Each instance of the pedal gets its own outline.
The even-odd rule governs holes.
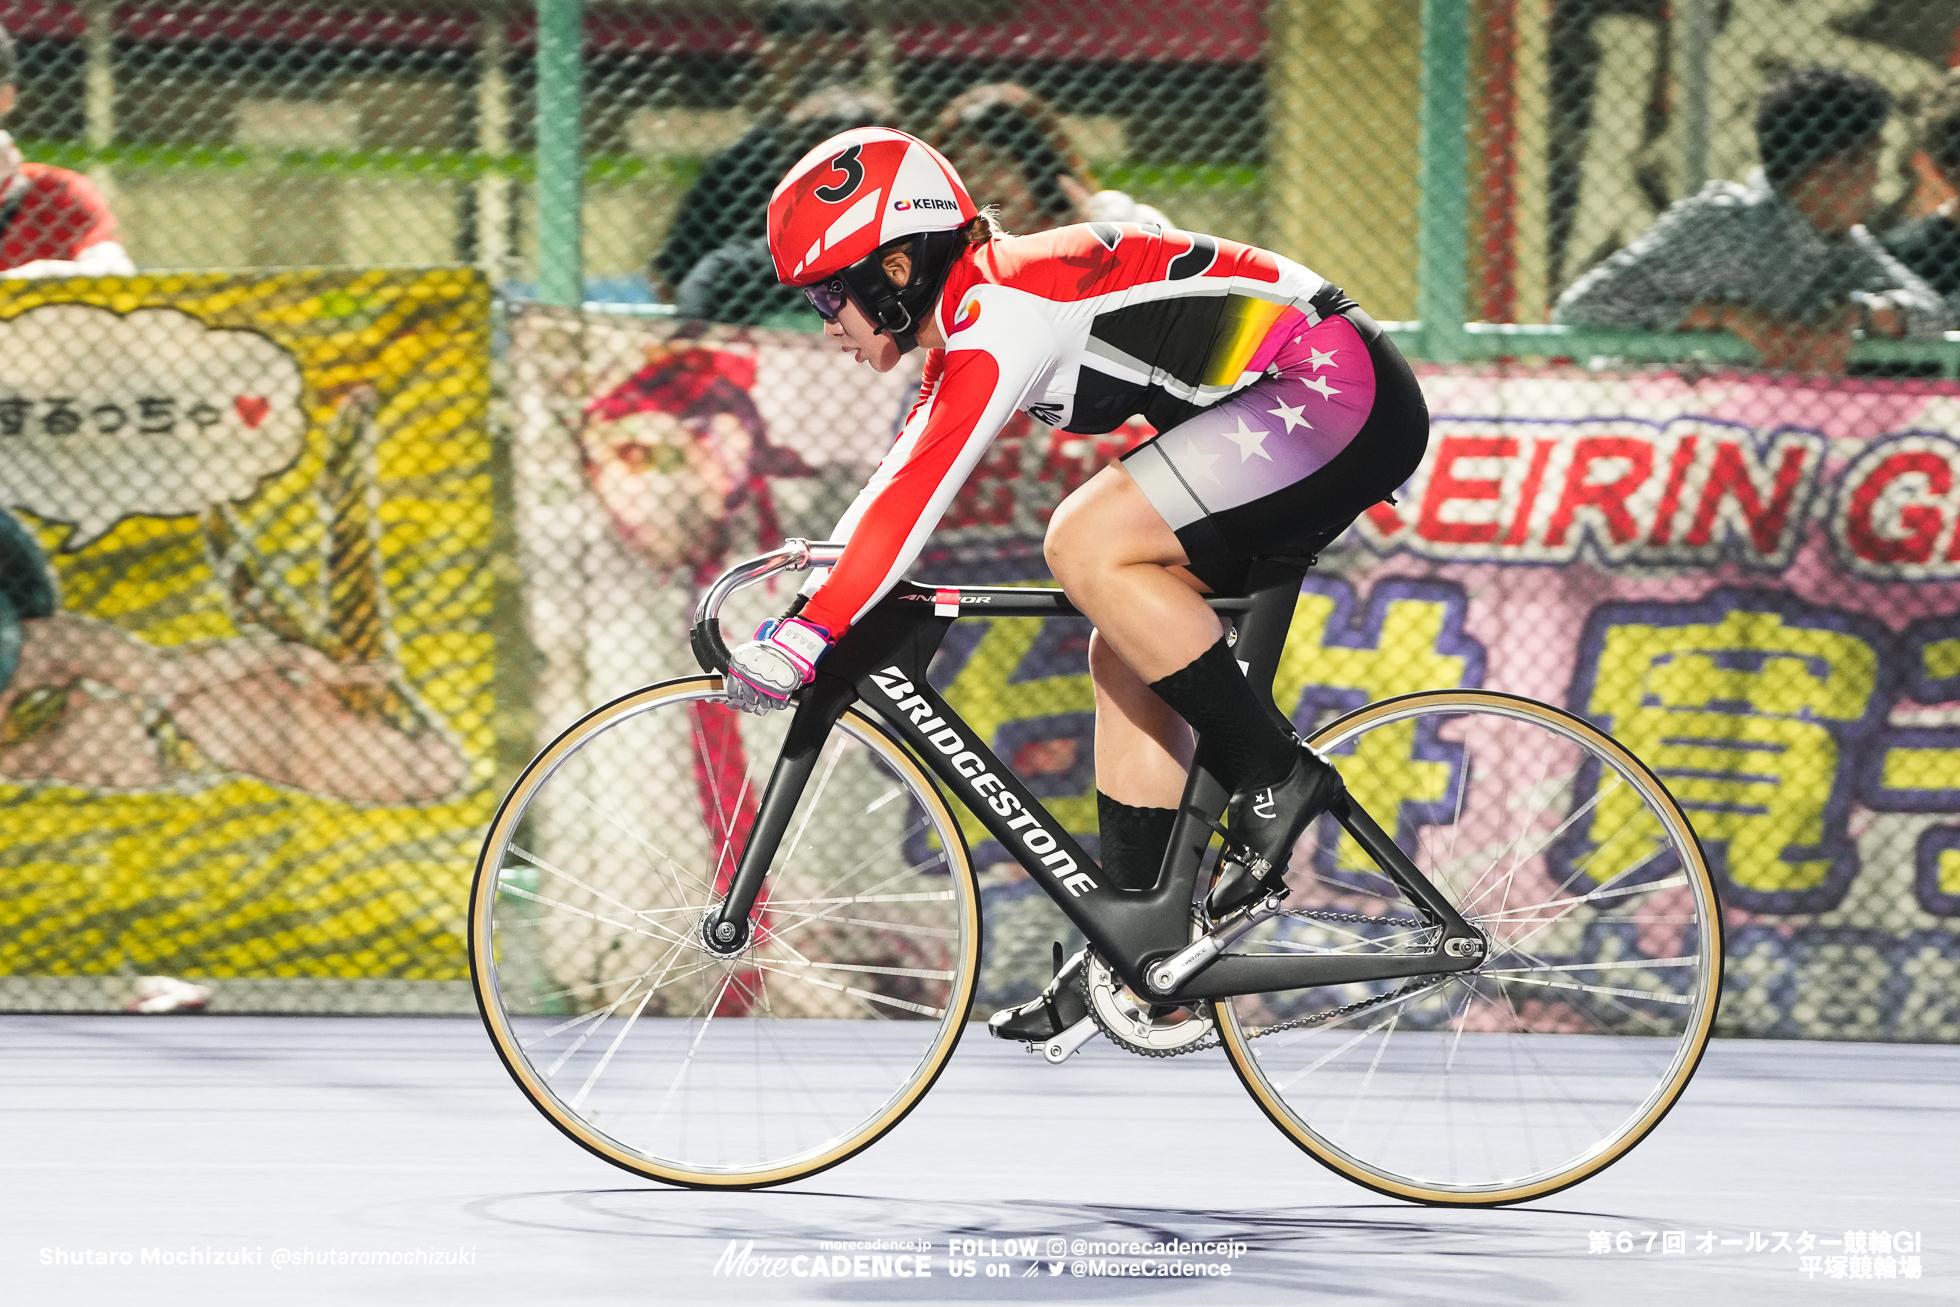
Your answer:
[[[1088,1012],[1081,982],[1081,969],[1089,953],[1086,948],[1067,961],[1063,960],[1062,947],[1058,941],[1054,946],[1055,976],[1037,997],[1017,1007],[996,1012],[988,1021],[989,1033],[996,1037],[1023,1042],[1031,1049],[1045,1045],[1048,1041],[1065,1036]]]
[[[1220,856],[1218,878],[1206,900],[1206,914],[1216,922],[1236,909],[1275,892],[1285,897],[1286,889],[1283,871],[1236,840],[1228,828],[1194,807],[1186,810],[1224,840],[1224,848]]]
[[[1060,1065],[1101,1032],[1092,1016],[1084,1016],[1066,1030],[1047,1041],[1041,1048],[1044,1058],[1052,1065]]]
[[[1274,870],[1271,864],[1258,857],[1234,857],[1232,852],[1243,853],[1242,849],[1228,852],[1221,860],[1219,876],[1206,901],[1206,913],[1214,921],[1221,920],[1237,909],[1272,894],[1287,897],[1288,889],[1282,873]]]

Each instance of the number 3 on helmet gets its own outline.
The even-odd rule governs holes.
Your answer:
[[[823,317],[835,318],[846,298],[855,301],[878,330],[889,333],[903,352],[916,347],[916,327],[936,300],[954,260],[966,243],[962,230],[979,212],[951,164],[926,142],[894,129],[867,127],[840,133],[814,148],[792,167],[774,191],[768,209],[768,241],[776,272],[783,284],[802,288]],[[914,271],[906,287],[894,287],[880,268],[881,255],[893,246],[910,254]]]

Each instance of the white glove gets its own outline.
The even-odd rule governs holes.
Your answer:
[[[814,678],[816,662],[833,643],[827,629],[796,617],[777,622],[769,622],[758,628],[756,640],[738,647],[731,653],[724,681],[729,702],[742,711],[760,714],[788,706],[793,693]]]

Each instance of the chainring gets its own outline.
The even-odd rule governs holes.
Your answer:
[[[1218,1046],[1211,1003],[1196,1004],[1185,1021],[1172,1023],[1152,1018],[1147,1007],[1137,1003],[1105,962],[1091,949],[1081,976],[1089,1012],[1099,1029],[1117,1046],[1139,1056],[1165,1058]]]

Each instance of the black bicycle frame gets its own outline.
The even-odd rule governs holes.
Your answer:
[[[962,616],[1038,618],[1081,615],[1058,590],[1010,587],[928,587],[902,582],[825,656],[815,681],[803,691],[724,902],[704,926],[711,946],[732,952],[747,941],[750,912],[827,736],[845,711],[858,701],[868,705],[1026,870],[1126,984],[1163,1001],[1177,1002],[1472,970],[1483,957],[1482,937],[1460,917],[1365,810],[1345,800],[1332,813],[1440,933],[1431,953],[1337,955],[1223,954],[1170,995],[1157,995],[1144,984],[1147,969],[1191,943],[1199,874],[1213,832],[1201,813],[1217,817],[1231,797],[1210,771],[1201,739],[1157,883],[1147,891],[1116,888],[1025,785],[927,683],[925,670],[953,622]],[[1270,697],[1306,565],[1305,560],[1257,561],[1246,597],[1209,597],[1210,607],[1235,618],[1239,637],[1233,649],[1261,703],[1278,722],[1287,722]],[[725,672],[727,655],[718,630],[696,627],[692,643],[705,670]],[[1450,947],[1458,939],[1475,941],[1475,947]]]

